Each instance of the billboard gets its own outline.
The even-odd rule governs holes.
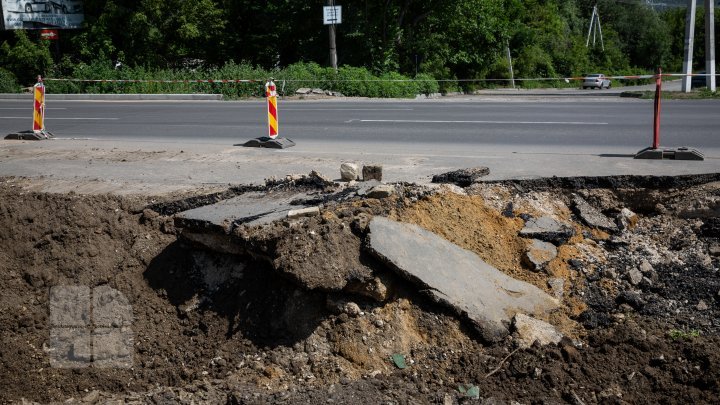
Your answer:
[[[84,17],[82,0],[0,0],[0,5],[2,9],[3,24],[3,28],[7,30],[24,29],[45,29],[49,28],[62,29],[70,29],[81,28]]]

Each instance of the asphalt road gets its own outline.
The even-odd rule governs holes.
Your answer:
[[[157,192],[208,184],[257,183],[268,177],[318,170],[336,178],[340,162],[377,163],[385,165],[385,180],[394,181],[430,182],[432,175],[464,167],[490,166],[490,179],[588,175],[649,174],[675,175],[720,172],[720,100],[664,101],[662,117],[662,146],[691,146],[706,154],[703,162],[671,161],[644,161],[631,159],[635,152],[652,144],[653,101],[621,98],[605,92],[589,92],[557,95],[462,97],[433,100],[365,100],[279,101],[280,134],[297,142],[297,146],[286,150],[267,150],[232,146],[266,134],[264,101],[207,102],[48,101],[46,127],[58,137],[54,142],[0,141],[0,176],[25,176],[48,179],[68,187],[52,191],[67,191],[81,181],[105,183],[105,187],[86,188],[86,192],[126,191]],[[0,100],[0,134],[30,129],[30,100]]]
[[[384,143],[406,143],[414,150],[422,151],[430,143],[433,150],[457,144],[470,146],[499,145],[534,147],[578,146],[602,150],[603,146],[626,146],[632,149],[650,145],[652,129],[652,102],[614,98],[600,101],[511,101],[498,102],[486,101],[392,101],[344,101],[338,102],[280,101],[280,134],[301,143],[305,141],[327,142],[331,144],[362,142],[371,150],[382,148]],[[46,125],[59,138],[88,138],[106,140],[145,140],[219,144],[237,142],[262,135],[266,132],[264,103],[260,101],[246,102],[79,102],[57,101],[48,105]],[[675,146],[690,145],[699,148],[720,148],[720,137],[716,136],[720,127],[720,102],[711,100],[664,101],[662,118],[662,144]],[[29,128],[30,114],[27,101],[0,101],[0,134]]]

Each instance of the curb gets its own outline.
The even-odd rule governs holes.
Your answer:
[[[49,100],[77,100],[81,101],[104,100],[108,100],[131,101],[135,100],[146,101],[169,101],[182,100],[205,101],[220,101],[224,99],[221,94],[47,94],[46,97]],[[34,96],[30,93],[5,93],[0,95],[0,100],[31,100]]]

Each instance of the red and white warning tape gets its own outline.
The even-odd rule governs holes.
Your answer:
[[[264,83],[260,80],[246,79],[220,79],[216,80],[212,79],[196,80],[146,80],[124,79],[79,79],[57,78],[44,78],[43,81],[53,81],[76,82],[108,83],[165,83],[178,84],[182,83],[186,84],[195,83]]]
[[[214,84],[245,83],[264,83],[264,80],[246,79],[217,79],[185,80],[147,80],[125,79],[83,79],[61,78],[44,78],[45,81],[75,82],[98,83],[154,83],[177,84],[207,83]],[[368,80],[362,79],[339,79],[330,81],[337,82],[404,82],[431,81],[434,79],[372,79]],[[514,81],[581,81],[586,78],[582,76],[580,77],[559,77],[537,78],[515,78]],[[606,76],[607,79],[618,80],[648,80],[657,78],[657,74],[646,74],[642,75],[626,75]],[[482,82],[509,81],[509,78],[486,78],[484,79],[438,79],[433,81],[440,82]],[[671,73],[664,73],[660,75],[662,78],[675,77],[703,77],[710,76],[710,74],[693,74]],[[284,83],[303,83],[316,82],[319,80],[307,79],[279,79]]]

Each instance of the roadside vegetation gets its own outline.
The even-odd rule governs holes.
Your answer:
[[[283,79],[286,95],[298,87],[318,87],[351,96],[386,97],[406,97],[421,93],[465,91],[509,85],[509,48],[516,78],[540,78],[577,77],[594,71],[612,75],[652,73],[659,65],[669,72],[681,69],[685,19],[683,7],[657,11],[641,2],[619,2],[612,0],[431,0],[380,1],[372,0],[343,4],[343,23],[337,26],[338,72],[322,67],[328,65],[328,33],[320,18],[323,1],[299,2],[276,0],[264,2],[217,0],[184,1],[178,0],[85,0],[85,29],[61,31],[58,44],[40,40],[37,31],[0,31],[0,66],[12,74],[0,73],[0,87],[6,91],[20,91],[20,86],[32,86],[37,75],[59,78],[169,80],[228,79]],[[263,87],[256,84],[137,84],[52,83],[49,92],[174,92],[212,92],[235,98],[258,95]],[[599,40],[586,46],[588,23],[596,2],[603,21],[604,50]],[[575,86],[561,81],[520,81],[516,85],[527,88]],[[704,14],[698,10],[696,41],[703,42]],[[704,46],[695,46],[697,62],[704,58]]]
[[[664,99],[684,100],[687,99],[720,99],[720,92],[717,91],[713,92],[705,88],[700,89],[687,93],[674,91],[670,92],[662,91],[662,98]],[[655,99],[655,91],[629,91],[621,93],[621,97],[648,99]]]

